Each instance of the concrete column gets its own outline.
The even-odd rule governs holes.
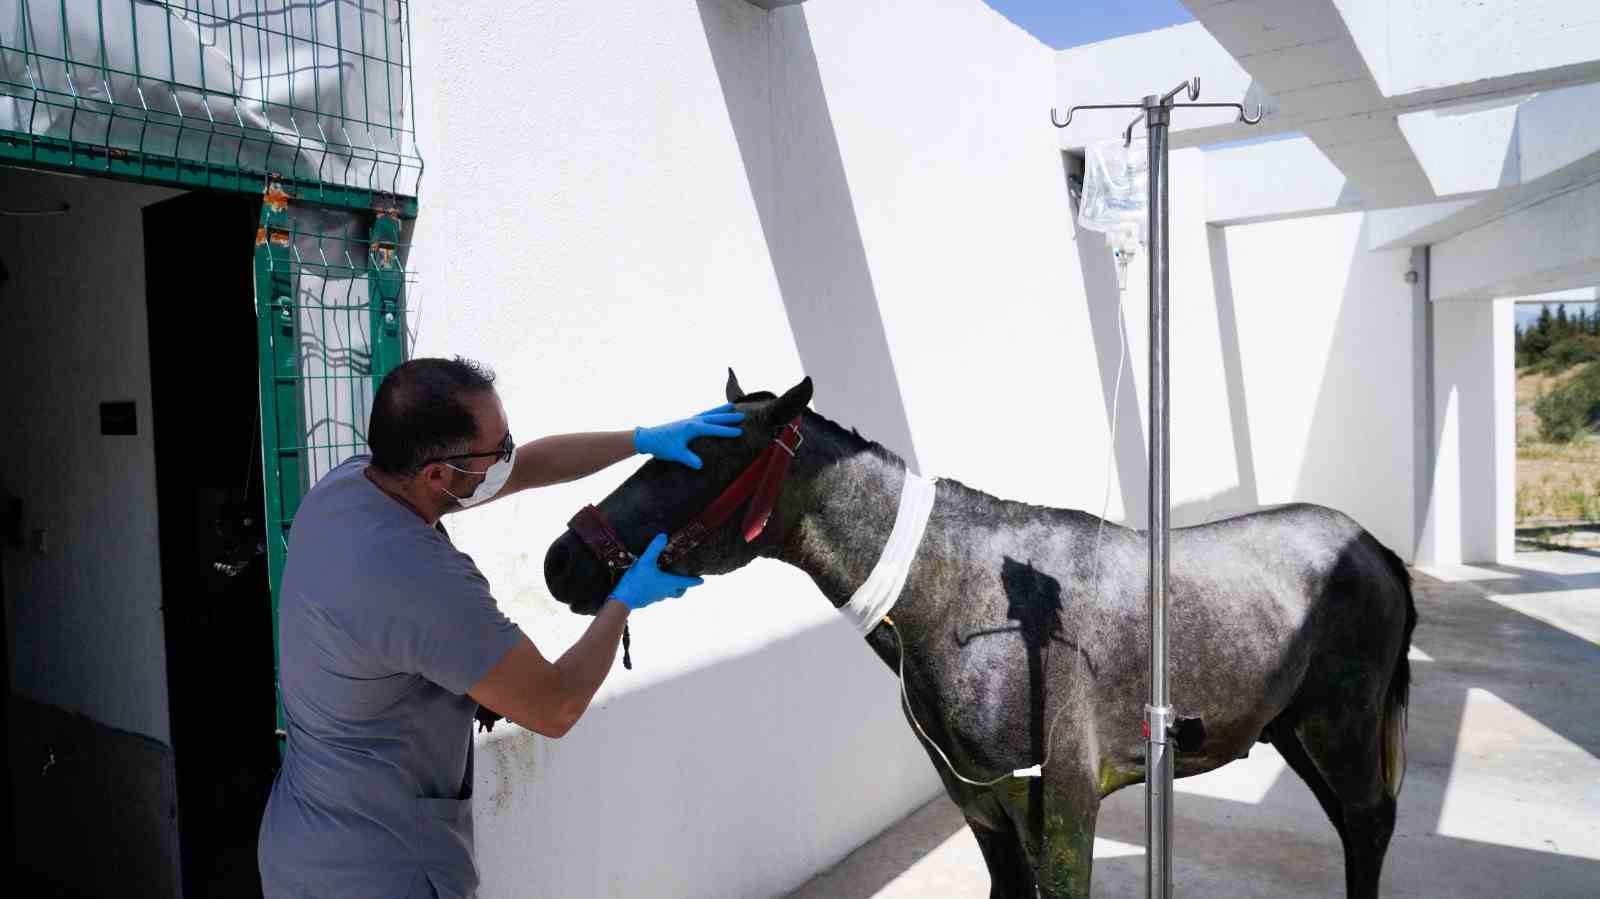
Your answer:
[[[1417,555],[1420,564],[1449,564],[1509,561],[1514,551],[1515,482],[1513,300],[1501,299],[1490,301],[1433,303],[1433,407],[1434,433],[1430,496]]]
[[[1430,247],[1420,246],[1411,248],[1412,295],[1413,423],[1413,539],[1410,558],[1419,563],[1424,555],[1424,542],[1432,509],[1433,483],[1437,429],[1434,402],[1434,308],[1429,298]]]
[[[1494,515],[1494,559],[1501,562],[1510,562],[1515,552],[1516,490],[1516,423],[1514,299],[1502,298],[1493,301],[1491,328],[1493,340],[1492,374],[1494,389],[1494,453],[1496,497]]]

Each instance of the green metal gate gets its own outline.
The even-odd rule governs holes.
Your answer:
[[[0,164],[173,186],[261,195],[262,205],[254,252],[259,397],[261,417],[275,656],[277,608],[288,532],[301,499],[321,475],[364,447],[369,406],[378,381],[407,356],[405,233],[415,214],[423,164],[407,114],[412,102],[408,0],[173,0],[0,0]]]
[[[402,222],[398,205],[360,213],[298,203],[278,179],[271,179],[264,195],[255,249],[257,330],[269,569],[276,620],[289,531],[302,497],[321,476],[366,447],[365,429],[373,396],[383,376],[408,356],[405,288],[410,276],[403,266]]]

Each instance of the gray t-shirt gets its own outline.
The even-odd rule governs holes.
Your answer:
[[[478,704],[465,695],[521,637],[521,630],[498,610],[484,575],[448,538],[365,478],[368,456],[356,456],[326,475],[304,499],[293,522],[280,595],[280,683],[288,733],[286,753],[260,828],[258,858],[266,897],[344,897],[471,896],[476,886],[471,811],[472,725]]]

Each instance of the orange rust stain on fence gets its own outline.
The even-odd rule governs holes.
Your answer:
[[[272,181],[265,192],[264,202],[271,211],[280,213],[286,210],[290,197],[277,181]]]

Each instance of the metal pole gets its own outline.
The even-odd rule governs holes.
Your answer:
[[[1176,720],[1168,695],[1166,618],[1169,542],[1169,488],[1170,484],[1168,342],[1168,130],[1175,96],[1186,89],[1189,101],[1180,108],[1230,108],[1238,111],[1238,121],[1252,126],[1262,120],[1260,104],[1251,118],[1240,103],[1198,103],[1200,80],[1196,76],[1161,96],[1149,95],[1136,104],[1094,104],[1069,107],[1064,121],[1051,109],[1051,122],[1058,128],[1069,127],[1076,110],[1142,108],[1147,127],[1149,184],[1148,213],[1150,384],[1149,520],[1150,562],[1150,698],[1145,708],[1147,896],[1153,899],[1168,899],[1173,891],[1170,852],[1173,777],[1172,732]],[[1197,751],[1205,740],[1205,728],[1199,719],[1187,719],[1185,751]],[[1124,144],[1131,142],[1137,117],[1124,132]]]
[[[1168,899],[1173,891],[1170,852],[1173,768],[1169,732],[1174,715],[1168,697],[1166,615],[1169,536],[1169,450],[1168,303],[1169,291],[1167,206],[1168,202],[1167,139],[1171,108],[1171,93],[1165,97],[1151,95],[1143,98],[1148,135],[1149,191],[1148,218],[1150,380],[1149,385],[1150,435],[1149,470],[1150,620],[1150,698],[1146,708],[1146,806],[1147,896],[1151,899]]]

